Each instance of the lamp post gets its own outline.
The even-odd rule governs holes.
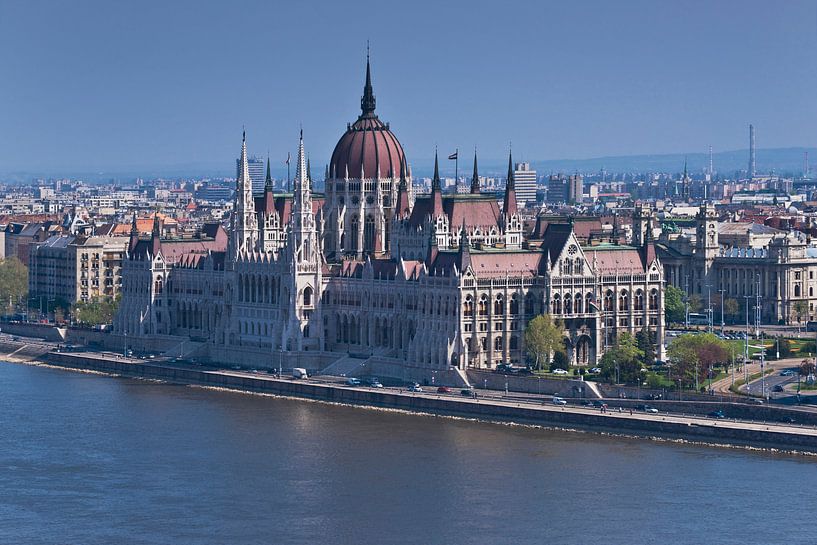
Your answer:
[[[725,302],[725,290],[726,289],[722,288],[718,290],[721,294],[720,305],[721,303],[721,334],[724,334],[725,326],[724,312]]]

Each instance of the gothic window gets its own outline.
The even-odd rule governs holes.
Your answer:
[[[464,316],[469,317],[473,316],[473,298],[469,295],[466,299],[463,305]]]
[[[514,293],[511,298],[510,305],[510,314],[513,315],[518,315],[519,313],[519,307],[518,294]]]
[[[558,294],[553,297],[552,307],[553,305],[552,314],[557,314],[557,315],[562,313],[561,300],[560,296]]]
[[[635,293],[634,302],[635,306],[635,310],[642,310],[644,309],[643,302],[644,304],[643,297],[643,293],[641,289],[638,289]]]
[[[532,293],[528,293],[525,298],[525,314],[529,316],[533,315],[535,310],[534,307],[534,297]]]
[[[650,297],[649,308],[653,310],[657,309],[659,308],[658,301],[658,290],[654,288],[655,289],[652,289],[650,293]]]
[[[374,251],[375,241],[375,223],[373,215],[368,215],[365,220],[364,243],[364,250],[370,252]]]
[[[354,215],[351,220],[350,228],[351,246],[351,250],[356,252],[358,249],[358,239],[357,234],[359,230],[359,219],[357,215]]]
[[[582,295],[579,293],[575,295],[574,300],[574,313],[579,314],[583,313],[583,299]]]
[[[607,290],[604,297],[604,311],[614,311],[613,294],[611,290]]]
[[[566,314],[571,314],[572,310],[572,297],[569,293],[564,296],[564,306],[563,306],[565,315]]]
[[[563,273],[566,275],[572,275],[573,273],[572,261],[570,259],[566,259],[563,263]]]
[[[580,258],[576,258],[574,267],[575,267],[574,273],[577,275],[581,275],[583,271],[583,260]]]
[[[479,316],[487,316],[488,312],[488,304],[487,297],[484,293],[480,298],[479,305]]]
[[[627,290],[621,290],[619,297],[619,311],[627,311],[629,307],[629,295]]]
[[[313,289],[308,285],[303,292],[303,304],[306,308],[312,306],[313,293]]]
[[[504,315],[504,302],[502,296],[498,295],[494,303],[494,315],[499,316]]]

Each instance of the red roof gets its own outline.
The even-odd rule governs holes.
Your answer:
[[[345,177],[348,171],[349,178],[360,178],[362,168],[363,178],[377,178],[379,173],[380,178],[398,178],[401,163],[404,159],[404,152],[402,146],[386,124],[381,121],[376,117],[361,117],[354,124],[350,126],[338,142],[333,152],[330,164],[330,177],[340,179]]]

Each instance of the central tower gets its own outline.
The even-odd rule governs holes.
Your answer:
[[[367,53],[365,85],[361,102],[361,113],[354,124],[347,125],[347,129],[336,145],[329,165],[326,183],[326,206],[327,216],[325,244],[326,255],[331,258],[338,259],[345,255],[361,258],[365,255],[378,255],[388,252],[390,237],[389,228],[398,194],[402,164],[406,164],[403,148],[386,123],[382,122],[375,113],[376,101],[372,85],[369,57]],[[412,198],[410,170],[406,167],[407,186]]]

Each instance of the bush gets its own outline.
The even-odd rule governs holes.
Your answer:
[[[557,351],[554,355],[553,360],[551,364],[551,371],[558,369],[569,370],[569,362],[566,353],[563,351]]]

